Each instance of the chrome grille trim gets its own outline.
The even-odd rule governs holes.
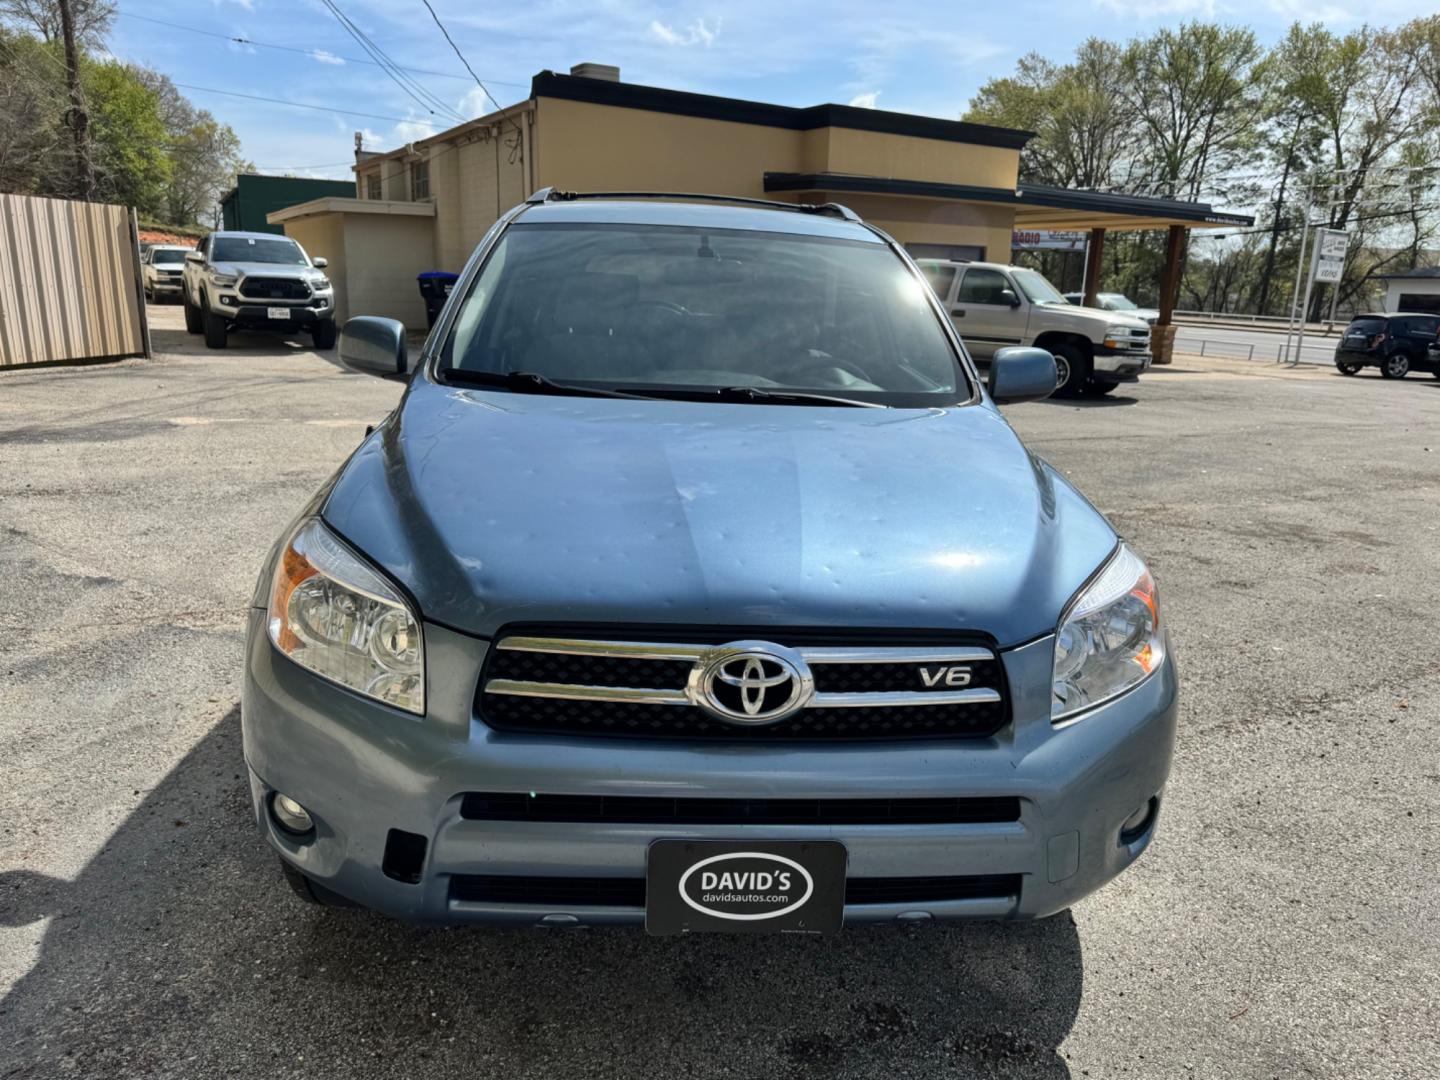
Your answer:
[[[495,643],[497,650],[631,660],[701,664],[731,647],[724,645],[636,642],[511,635]],[[653,705],[689,706],[698,704],[693,678],[686,688],[611,686],[491,678],[483,683],[483,693],[532,698]],[[869,664],[986,663],[999,659],[993,650],[972,646],[921,647],[901,646],[812,646],[793,649],[809,664],[820,666]],[[872,708],[998,704],[1004,699],[999,691],[989,688],[813,692],[801,709]]]
[[[517,696],[589,701],[616,701],[641,704],[691,705],[692,701],[684,689],[612,687],[534,682],[505,679],[491,679],[486,682],[484,689],[486,693]]]
[[[717,650],[721,646],[694,644],[642,643],[601,640],[516,636],[504,638],[496,645],[496,649],[529,652],[659,661],[696,661]],[[801,646],[794,649],[810,664],[989,662],[996,659],[993,650],[978,647]]]

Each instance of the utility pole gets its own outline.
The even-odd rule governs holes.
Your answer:
[[[93,199],[95,194],[95,179],[88,143],[88,115],[80,82],[71,0],[57,0],[61,19],[67,82],[70,100],[69,119],[75,145],[76,171],[80,194],[87,200]]]

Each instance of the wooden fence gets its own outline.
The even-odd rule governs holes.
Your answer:
[[[0,367],[49,362],[150,355],[133,212],[122,206],[0,194]]]

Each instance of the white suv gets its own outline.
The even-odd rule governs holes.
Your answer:
[[[1099,394],[1109,393],[1122,382],[1134,382],[1151,364],[1150,329],[1146,321],[1119,313],[1073,305],[1042,275],[1031,269],[995,263],[916,259],[972,355],[979,363],[987,363],[997,350],[1008,346],[1037,346],[1053,354],[1060,374],[1057,396],[1074,396],[1085,390]]]

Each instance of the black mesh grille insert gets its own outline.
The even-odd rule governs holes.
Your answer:
[[[293,279],[266,277],[246,277],[240,288],[241,296],[253,299],[281,299],[302,300],[310,297],[310,290],[303,282]]]
[[[1008,720],[1004,672],[998,659],[963,661],[969,679],[959,685],[935,681],[942,668],[953,667],[950,663],[899,659],[882,662],[840,663],[817,660],[811,664],[816,694],[917,693],[939,689],[988,689],[999,693],[1000,701],[918,705],[899,703],[838,707],[818,705],[803,709],[775,724],[752,726],[731,724],[693,705],[581,700],[484,692],[489,679],[595,687],[683,691],[694,664],[688,660],[655,660],[499,648],[492,650],[477,693],[477,712],[490,727],[505,731],[637,738],[769,742],[978,738],[995,734]],[[834,640],[796,633],[766,637],[764,632],[727,631],[700,644],[721,644],[728,640],[764,639],[794,648],[834,646]],[[896,642],[897,646],[944,648],[946,641],[931,639],[923,642]],[[676,633],[630,639],[696,641]],[[579,638],[584,635],[551,630],[546,636]],[[875,639],[862,636],[859,644],[875,646]]]
[[[492,875],[456,875],[451,878],[451,899],[462,901],[545,905],[562,909],[601,906],[644,908],[647,883],[644,878],[594,878]],[[952,900],[983,899],[1018,896],[1021,888],[1021,875],[981,875],[971,876],[879,878],[848,878],[846,884],[846,904],[885,904],[934,903]]]
[[[967,797],[868,799],[769,799],[669,798],[644,796],[531,795],[527,793],[467,793],[462,800],[461,816],[471,820],[516,821],[700,824],[823,825],[862,824],[965,824],[1015,822],[1021,817],[1018,797]]]

